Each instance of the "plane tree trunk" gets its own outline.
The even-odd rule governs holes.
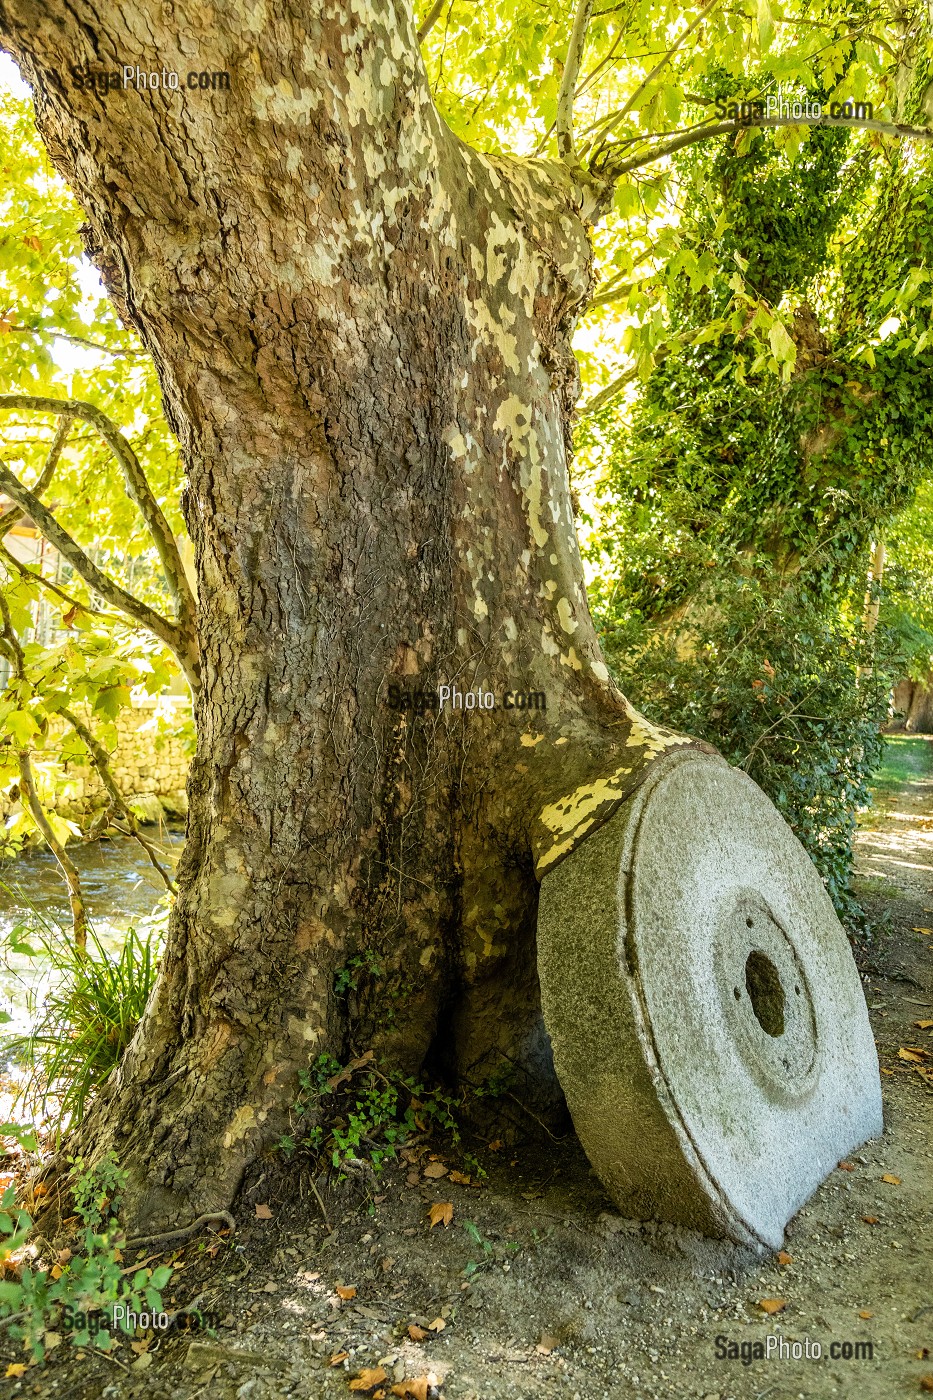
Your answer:
[[[895,726],[908,732],[928,734],[933,732],[933,675],[929,675],[920,681],[907,680],[900,682],[894,691],[894,707],[902,716]]]
[[[606,817],[669,749],[687,742],[640,721],[608,679],[587,607],[567,482],[567,441],[578,376],[568,337],[592,284],[587,224],[602,194],[555,164],[489,158],[467,148],[443,125],[430,100],[408,3],[338,0],[327,7],[283,5],[261,24],[248,4],[187,11],[181,34],[172,8],[150,0],[102,11],[81,0],[0,0],[0,34],[33,86],[41,135],[87,213],[86,244],[116,304],[153,356],[188,474],[184,508],[196,555],[201,678],[188,833],[160,982],[133,1044],[80,1133],[85,1152],[114,1146],[130,1172],[129,1204],[140,1225],[162,1225],[228,1204],[254,1155],[279,1132],[298,1069],[325,1050],[341,1057],[370,1046],[410,1071],[430,1061],[451,1078],[478,1083],[507,1064],[518,1068],[529,1100],[544,1106],[558,1094],[541,1021],[534,957],[537,877]],[[196,70],[230,73],[230,91],[92,91],[69,76],[86,59],[95,70]],[[495,709],[396,710],[388,700],[443,685],[495,695]],[[364,976],[349,1006],[333,992],[335,971],[365,953]],[[533,708],[506,707],[507,692],[531,694]]]

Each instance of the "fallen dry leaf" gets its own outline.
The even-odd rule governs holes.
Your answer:
[[[350,1382],[350,1390],[365,1391],[373,1390],[387,1379],[387,1372],[381,1367],[363,1368],[355,1379]]]
[[[780,1299],[763,1299],[758,1301],[757,1306],[764,1312],[769,1315],[775,1314],[784,1310],[786,1306],[786,1300]]]
[[[862,1309],[864,1310],[860,1310],[858,1314],[859,1318],[866,1320],[871,1318],[874,1316],[873,1312],[867,1309]]]
[[[23,1363],[10,1363],[5,1373],[5,1378],[15,1378],[22,1377],[27,1369],[27,1365]]]
[[[51,1277],[56,1280],[62,1277],[64,1270],[61,1265],[55,1264],[50,1271]]]
[[[338,1365],[348,1358],[349,1354],[347,1351],[341,1351],[331,1355],[329,1362],[330,1366],[336,1366]]]
[[[272,1218],[272,1212],[268,1204],[256,1204],[255,1209],[255,1218],[266,1220]]]
[[[853,1163],[844,1161],[838,1164],[838,1169],[847,1172],[852,1172],[856,1169]]]
[[[444,1319],[440,1316],[436,1318],[428,1325],[430,1330],[438,1333],[445,1329],[446,1323]]]
[[[895,1185],[901,1185],[901,1179],[897,1176],[891,1173],[887,1173],[882,1176],[881,1181],[888,1184]]]
[[[407,1329],[410,1339],[415,1342],[421,1342],[428,1336],[428,1332],[424,1329],[414,1324],[409,1324]]]
[[[501,1150],[503,1144],[501,1140],[496,1139],[488,1143],[488,1151],[495,1152]]]
[[[392,1386],[391,1393],[405,1400],[426,1400],[432,1383],[428,1376],[421,1377],[405,1380]]]
[[[452,1183],[466,1185],[471,1184],[471,1177],[458,1171],[452,1171],[450,1174],[449,1179]]]
[[[349,1286],[337,1285],[336,1292],[342,1300],[347,1301],[355,1298],[357,1294],[357,1290],[355,1286]]]
[[[778,1261],[780,1265],[789,1265],[792,1261],[792,1256],[787,1252],[783,1250],[780,1250],[777,1255]]]
[[[48,1194],[49,1188],[47,1184],[43,1182],[38,1182],[33,1188],[33,1192],[34,1198]]]
[[[927,1375],[920,1378],[920,1389],[925,1392],[933,1392],[933,1375]]]
[[[351,1062],[346,1066],[341,1068],[336,1074],[326,1081],[328,1088],[332,1091],[351,1079],[353,1073],[367,1064],[375,1058],[374,1052],[371,1048],[361,1056]]]
[[[914,931],[922,934],[927,935],[933,934],[933,929],[925,927],[917,926],[913,926],[911,931]]]
[[[914,1022],[913,1024],[916,1028],[927,1029],[933,1027],[933,1020],[928,1019],[926,1020],[919,1020]]]
[[[915,1063],[922,1064],[923,1060],[923,1056],[903,1047],[898,1050],[898,1058],[907,1061]]]
[[[453,1216],[454,1210],[453,1204],[449,1202],[435,1202],[430,1208],[428,1216],[431,1229],[442,1222],[446,1229],[450,1225]]]
[[[537,1353],[545,1356],[549,1355],[556,1349],[559,1344],[559,1338],[543,1332],[535,1349]]]
[[[446,1175],[448,1171],[447,1167],[441,1162],[430,1162],[424,1169],[423,1173],[424,1177],[432,1179],[438,1179]]]
[[[863,1215],[861,1218],[863,1222],[872,1225],[877,1225],[881,1222],[878,1217],[871,1215]]]

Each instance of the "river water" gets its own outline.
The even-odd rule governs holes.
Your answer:
[[[0,863],[0,1009],[13,1019],[1,1028],[7,1034],[21,1032],[29,1027],[28,1001],[30,992],[41,997],[42,983],[49,975],[48,959],[11,952],[9,936],[16,927],[24,927],[20,937],[29,943],[28,929],[38,918],[70,935],[70,911],[66,886],[54,857],[44,849],[31,851],[14,860]],[[143,935],[168,917],[167,889],[140,845],[129,837],[117,837],[69,847],[69,854],[80,872],[91,926],[108,951],[118,950],[130,926]],[[164,828],[146,828],[147,839],[162,852],[161,861],[168,869],[175,866],[183,844],[183,832]]]

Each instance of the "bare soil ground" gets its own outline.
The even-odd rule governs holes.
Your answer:
[[[193,1241],[173,1254],[180,1268],[168,1292],[179,1308],[196,1298],[220,1320],[213,1335],[169,1332],[137,1357],[126,1342],[111,1356],[62,1346],[20,1379],[0,1383],[13,1395],[195,1400],[268,1400],[402,1394],[458,1400],[553,1397],[569,1400],[766,1400],[841,1397],[881,1400],[933,1391],[933,1269],[931,1263],[933,1039],[917,1022],[933,1019],[933,936],[917,930],[933,928],[933,743],[897,740],[900,769],[858,836],[860,894],[878,929],[857,951],[882,1065],[886,1131],[830,1177],[789,1226],[783,1255],[766,1256],[677,1229],[621,1219],[607,1200],[572,1135],[562,1141],[526,1137],[512,1145],[470,1144],[488,1174],[479,1185],[452,1182],[451,1171],[470,1171],[459,1156],[424,1143],[372,1185],[356,1182],[320,1195],[269,1160],[243,1198],[234,1237]],[[821,1346],[822,1356],[742,1361],[742,1348],[771,1338],[772,1349]],[[435,1202],[453,1205],[451,1224],[428,1225]],[[366,1369],[378,1373],[371,1389],[353,1391],[351,1384]],[[3,1361],[18,1359],[13,1343],[0,1337]],[[759,1306],[764,1299],[784,1306],[770,1315]]]

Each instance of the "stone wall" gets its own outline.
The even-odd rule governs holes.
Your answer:
[[[118,744],[111,756],[110,766],[118,787],[140,820],[153,821],[184,816],[187,810],[185,787],[192,749],[193,733],[190,700],[186,697],[169,695],[155,698],[123,710],[117,720]],[[48,791],[42,792],[45,803],[60,815],[86,827],[109,800],[94,767],[68,762],[64,767],[68,779],[53,796]]]

